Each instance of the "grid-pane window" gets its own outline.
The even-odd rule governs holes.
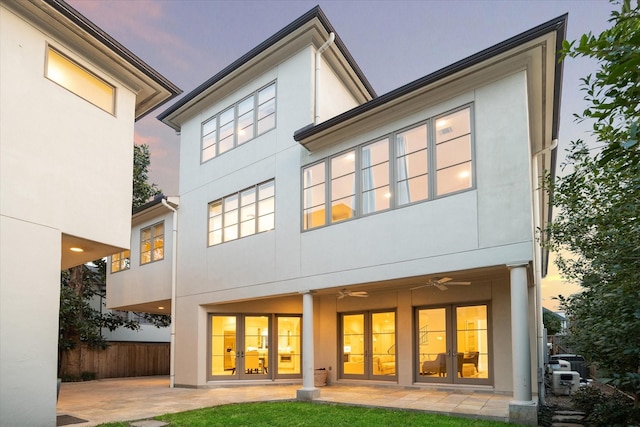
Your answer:
[[[276,104],[276,83],[274,82],[247,97],[204,121],[201,127],[201,137],[202,163],[234,148],[250,140],[263,133],[275,128]]]
[[[303,229],[310,229],[356,217],[404,206],[413,203],[436,198],[448,194],[473,188],[473,174],[471,110],[469,106],[396,132],[347,152],[341,153],[302,169],[303,199]]]
[[[436,170],[437,194],[441,195],[463,190],[472,187],[471,127],[469,109],[464,109],[451,114],[440,117],[435,121],[436,147]]]
[[[163,259],[164,257],[164,223],[161,222],[154,225],[141,229],[141,242],[140,263],[145,264]]]
[[[426,199],[428,198],[428,131],[426,123],[403,132],[396,133],[396,175],[397,179],[396,183],[397,201],[398,205],[402,205]]]
[[[331,222],[337,222],[354,217],[356,204],[355,199],[355,151],[350,151],[331,159]]]
[[[362,215],[388,209],[390,206],[390,200],[391,196],[389,182],[389,142],[387,138],[364,146],[361,148],[361,167],[362,209]]]
[[[209,203],[208,240],[208,246],[214,245],[274,229],[275,223],[275,180],[271,180],[229,195]]]
[[[326,221],[326,212],[325,203],[326,199],[325,190],[326,162],[322,162],[303,169],[303,228],[307,229],[325,225]]]
[[[111,272],[113,273],[130,269],[130,252],[128,249],[127,251],[123,251],[119,253],[112,255],[111,260]]]

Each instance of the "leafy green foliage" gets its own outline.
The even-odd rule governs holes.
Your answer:
[[[638,141],[640,134],[640,10],[638,1],[633,7],[631,0],[624,0],[620,11],[613,11],[610,20],[614,25],[597,36],[590,33],[583,35],[577,43],[563,41],[563,57],[586,57],[598,60],[599,68],[595,74],[590,74],[582,79],[582,89],[586,94],[585,99],[590,106],[581,114],[575,115],[579,119],[595,119],[593,130],[599,141],[607,143],[600,158],[601,165],[622,155],[626,160],[621,167],[640,163],[640,145]]]
[[[587,426],[627,426],[640,424],[640,410],[633,408],[631,399],[617,390],[610,393],[605,393],[597,387],[582,387],[572,395],[571,400],[574,408],[585,412],[585,417],[584,421]]]
[[[543,321],[544,325],[547,330],[547,335],[556,335],[562,331],[562,323],[561,319],[557,315],[550,311],[544,308],[543,313]]]
[[[162,192],[155,183],[149,184],[148,181],[148,169],[150,165],[150,153],[148,145],[144,144],[139,145],[134,145],[133,194],[133,209],[143,205],[153,198],[162,194]]]
[[[564,169],[567,174],[547,183],[557,214],[553,223],[549,225],[547,246],[557,254],[557,265],[563,276],[570,281],[582,285],[584,292],[560,300],[570,322],[569,344],[597,366],[599,374],[615,386],[634,395],[636,407],[640,402],[640,205],[640,146],[637,142],[640,113],[640,12],[637,1],[634,8],[627,0],[622,3],[621,11],[614,11],[610,20],[614,25],[598,36],[586,33],[577,44],[565,42],[563,54],[567,57],[585,56],[599,60],[599,71],[583,79],[582,89],[589,106],[581,115],[575,115],[580,120],[594,120],[593,133],[601,149],[597,150],[580,140],[571,143]]]

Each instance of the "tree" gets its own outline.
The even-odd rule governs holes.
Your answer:
[[[640,163],[638,137],[639,131],[640,105],[640,12],[637,1],[634,8],[629,0],[622,2],[621,10],[612,12],[610,21],[614,25],[598,36],[586,33],[577,44],[565,42],[562,54],[566,58],[584,56],[599,60],[599,71],[584,78],[581,89],[589,106],[576,119],[593,121],[593,136],[599,146],[595,147],[580,140],[571,143],[563,169],[567,174],[547,183],[556,211],[556,218],[547,228],[549,249],[556,252],[558,269],[565,278],[582,286],[585,291],[560,300],[570,322],[568,339],[573,347],[598,366],[598,371],[604,380],[634,395],[636,407],[640,402],[640,202]]]
[[[556,335],[562,331],[562,322],[559,316],[551,311],[545,308],[543,311],[543,322],[547,330],[547,335]]]
[[[91,347],[105,349],[108,345],[102,333],[103,328],[112,331],[122,327],[137,331],[140,327],[139,322],[127,319],[113,312],[103,312],[101,305],[105,296],[106,264],[104,258],[88,264],[73,267],[61,273],[60,309],[59,314],[58,370],[60,376],[78,377],[80,375],[78,346],[83,342]],[[162,194],[155,184],[147,184],[148,168],[150,164],[150,153],[147,145],[134,145],[133,207],[140,207],[152,197]],[[169,326],[171,316],[142,313],[141,315],[157,327]],[[96,307],[96,298],[100,306]]]
[[[148,169],[150,165],[150,151],[148,145],[144,144],[140,145],[134,145],[133,193],[133,209],[142,206],[152,198],[162,194],[162,192],[155,183],[149,184],[148,181]]]

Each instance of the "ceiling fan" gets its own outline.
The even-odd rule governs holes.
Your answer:
[[[454,285],[470,285],[472,282],[464,281],[452,281],[453,279],[448,277],[444,277],[440,278],[436,277],[431,279],[426,283],[422,285],[414,287],[409,290],[414,290],[426,287],[432,286],[436,287],[442,291],[447,290],[447,286]]]
[[[341,299],[347,296],[356,297],[361,297],[361,298],[369,296],[367,292],[365,291],[352,291],[345,289],[338,291],[338,299]]]

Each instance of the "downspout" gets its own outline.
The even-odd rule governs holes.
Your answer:
[[[324,51],[332,44],[335,39],[335,35],[332,31],[329,35],[329,39],[318,49],[315,55],[315,72],[314,95],[314,120],[313,124],[316,125],[320,119],[319,110],[319,91],[321,62],[321,56]]]
[[[161,202],[164,206],[172,212],[172,255],[171,278],[171,314],[170,337],[170,388],[174,388],[175,384],[175,335],[176,305],[177,283],[177,235],[178,231],[177,210],[168,204],[164,197]]]
[[[544,330],[541,281],[542,281],[542,247],[539,238],[534,240],[535,256],[536,305],[538,369],[537,376],[539,401],[541,405],[545,405],[544,370],[544,362],[547,345],[544,341]],[[532,158],[532,169],[534,184],[534,235],[541,231],[540,205],[541,187],[538,168],[538,156],[549,153],[557,147],[558,143],[558,139],[553,139],[550,145],[535,153]]]

